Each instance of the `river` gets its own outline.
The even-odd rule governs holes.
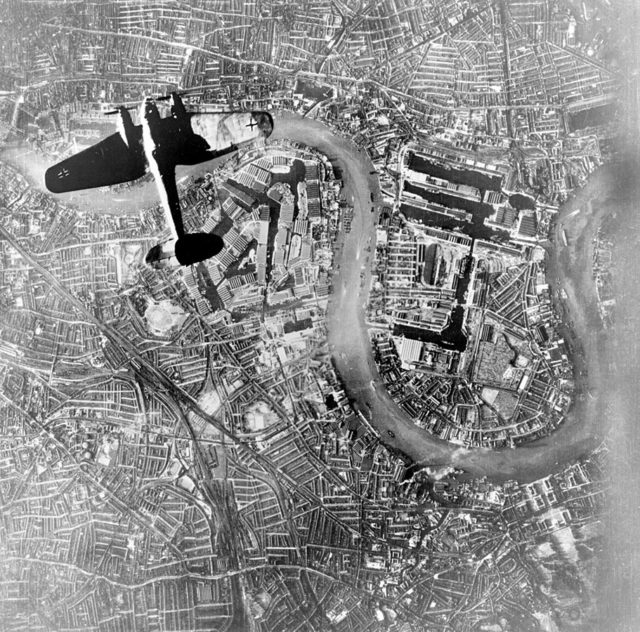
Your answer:
[[[314,147],[326,155],[342,171],[346,198],[355,208],[351,231],[343,236],[343,245],[335,260],[334,291],[330,301],[327,324],[330,349],[348,395],[358,409],[369,418],[389,446],[407,455],[415,464],[429,466],[455,466],[476,477],[485,476],[496,482],[512,479],[529,481],[546,475],[588,452],[601,440],[605,429],[601,422],[607,399],[599,396],[606,335],[600,327],[594,307],[594,291],[591,276],[591,238],[606,210],[601,202],[612,188],[612,168],[602,168],[560,212],[555,227],[554,247],[549,248],[549,279],[555,289],[564,288],[568,298],[561,307],[572,324],[565,334],[585,352],[577,357],[580,393],[565,422],[552,436],[515,449],[467,449],[444,442],[416,426],[386,392],[374,361],[364,317],[371,276],[371,257],[375,249],[375,213],[371,212],[372,199],[379,201],[379,185],[368,156],[347,139],[336,135],[324,124],[288,112],[275,117],[273,139],[288,139]],[[64,200],[87,210],[110,212],[133,212],[156,201],[153,182],[108,196],[97,196],[89,191],[71,196]],[[1,156],[27,174],[32,182],[42,188],[44,161],[12,149]],[[211,163],[178,171],[178,177],[211,169]],[[562,228],[568,233],[569,245],[564,247],[559,236]],[[568,217],[578,207],[582,212]]]
[[[334,289],[328,313],[328,334],[336,365],[350,398],[379,431],[387,444],[407,455],[417,464],[435,466],[452,465],[478,477],[485,476],[497,482],[512,479],[528,481],[547,475],[592,450],[603,438],[606,429],[602,423],[605,399],[598,397],[603,349],[606,345],[607,336],[600,326],[595,305],[595,288],[591,275],[591,239],[608,207],[601,203],[613,188],[612,168],[602,168],[576,196],[560,210],[554,231],[555,236],[548,263],[550,280],[556,289],[564,288],[568,296],[564,308],[585,353],[578,361],[580,395],[562,426],[550,437],[513,450],[465,449],[440,440],[418,427],[393,401],[384,388],[374,361],[364,320],[364,311],[370,280],[370,264],[366,248],[374,240],[375,224],[369,194],[379,195],[377,183],[369,176],[373,167],[368,157],[347,140],[336,136],[321,123],[289,116],[276,122],[278,135],[314,146],[327,155],[342,170],[347,198],[353,200],[355,211],[352,227],[335,262],[339,272],[334,281]],[[565,249],[559,236],[563,228],[571,240]],[[567,218],[578,207],[582,212]],[[396,437],[388,436],[389,429]]]

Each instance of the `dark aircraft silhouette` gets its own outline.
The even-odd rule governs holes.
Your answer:
[[[119,113],[118,132],[48,169],[45,175],[45,184],[49,191],[59,193],[111,185],[136,180],[150,171],[154,176],[162,204],[174,237],[171,241],[153,246],[146,256],[146,263],[159,268],[174,256],[181,265],[191,265],[207,259],[221,251],[224,246],[221,236],[205,233],[185,234],[175,176],[176,165],[194,165],[231,153],[242,145],[260,138],[267,138],[273,130],[273,119],[268,112],[251,112],[197,113],[187,112],[179,95],[172,93],[169,98],[171,102],[171,116],[162,118],[153,100],[147,98],[140,109],[140,125],[135,125],[127,107],[120,107],[112,113]]]

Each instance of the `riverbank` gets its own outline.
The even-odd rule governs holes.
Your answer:
[[[559,212],[554,229],[555,238],[548,248],[548,277],[557,298],[562,287],[568,296],[561,306],[567,321],[563,331],[575,350],[577,382],[576,400],[562,426],[550,436],[513,450],[467,449],[451,445],[418,428],[391,399],[382,385],[372,356],[361,307],[366,300],[366,290],[356,297],[344,289],[359,271],[357,252],[369,234],[366,227],[361,243],[355,236],[340,253],[337,261],[342,277],[333,296],[328,323],[329,337],[337,367],[349,396],[357,407],[369,418],[389,446],[409,456],[418,465],[445,466],[452,465],[475,477],[486,477],[497,482],[513,479],[529,481],[545,476],[588,453],[602,441],[606,433],[602,418],[606,403],[599,390],[608,334],[602,328],[595,304],[595,287],[591,274],[591,246],[593,236],[609,209],[601,203],[612,191],[612,167],[603,167]],[[351,186],[370,168],[362,158],[344,170],[346,186]],[[365,205],[356,206],[354,220],[374,222]],[[569,247],[564,247],[559,234],[564,229],[573,238]],[[577,207],[582,209],[580,213],[571,215]]]

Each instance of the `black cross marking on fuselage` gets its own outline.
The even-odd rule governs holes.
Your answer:
[[[246,126],[251,128],[251,131],[257,124],[252,118],[249,124],[246,125]]]

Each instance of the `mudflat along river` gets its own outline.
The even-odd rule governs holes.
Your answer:
[[[323,124],[291,113],[276,115],[272,139],[289,139],[319,149],[342,172],[347,200],[355,209],[351,232],[346,235],[335,263],[337,271],[328,316],[328,337],[335,363],[350,398],[361,412],[366,415],[388,445],[404,453],[420,466],[454,466],[473,476],[486,477],[497,482],[513,478],[528,481],[544,476],[587,453],[601,441],[607,431],[606,412],[617,400],[614,387],[615,358],[611,354],[612,339],[619,333],[602,331],[596,308],[594,284],[591,274],[592,239],[604,215],[611,211],[614,192],[619,191],[615,167],[602,167],[559,213],[548,258],[548,278],[556,296],[562,287],[567,297],[560,306],[571,326],[566,330],[579,351],[576,357],[579,388],[575,402],[563,424],[552,436],[513,450],[466,449],[440,440],[418,427],[393,401],[384,388],[375,364],[364,319],[375,240],[376,213],[371,212],[372,200],[379,200],[379,187],[370,159],[349,140],[336,134]],[[155,185],[150,183],[101,196],[89,191],[60,195],[62,201],[76,205],[81,210],[97,212],[134,213],[158,200]],[[36,186],[43,188],[43,173],[48,164],[41,158],[19,147],[0,152],[0,158],[15,166]],[[195,175],[211,169],[212,163],[179,169],[178,176]],[[638,290],[624,285],[619,300],[623,307],[627,297]],[[568,246],[560,237],[560,230],[567,232]],[[624,335],[626,353],[633,348]]]

